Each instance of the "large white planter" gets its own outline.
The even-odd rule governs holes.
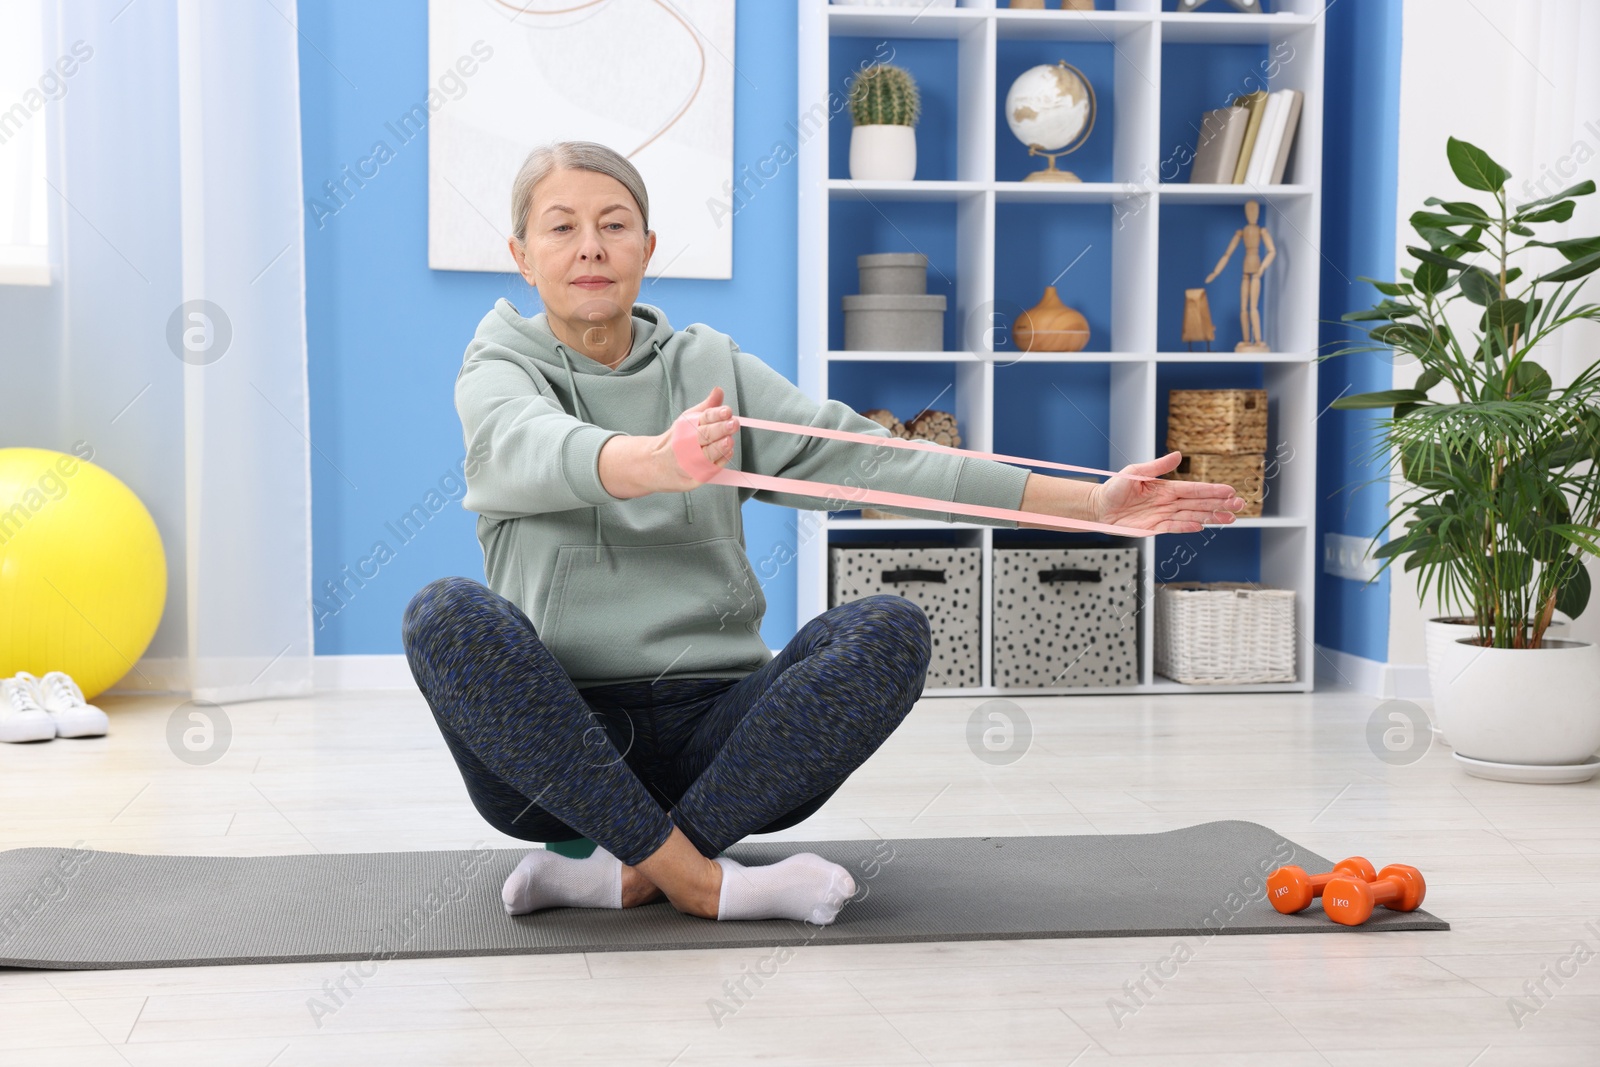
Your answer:
[[[852,180],[889,180],[908,181],[914,179],[916,167],[916,144],[914,127],[896,124],[854,125],[852,132],[849,157],[849,169]]]
[[[1434,710],[1434,722],[1440,734],[1444,734],[1442,722],[1447,713],[1443,710],[1447,701],[1446,684],[1448,676],[1441,667],[1452,643],[1458,639],[1476,637],[1477,627],[1470,622],[1460,622],[1448,617],[1434,617],[1425,622],[1425,650],[1427,669]],[[1553,617],[1546,631],[1546,638],[1564,638],[1568,631],[1568,621],[1562,618]],[[1446,735],[1441,740],[1451,743]]]
[[[1470,637],[1448,643],[1439,666],[1445,676],[1444,701],[1435,708],[1439,723],[1459,758],[1497,764],[1557,768],[1585,764],[1600,747],[1600,647],[1588,642],[1547,639],[1541,649],[1502,649],[1477,646]]]

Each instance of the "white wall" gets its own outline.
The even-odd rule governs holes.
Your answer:
[[[1403,13],[1397,202],[1397,264],[1415,265],[1404,245],[1418,243],[1407,221],[1428,196],[1477,198],[1454,180],[1444,153],[1449,135],[1477,144],[1513,174],[1507,187],[1513,202],[1532,200],[1588,178],[1600,183],[1600,35],[1600,4],[1587,0],[1406,0]],[[1392,567],[1389,663],[1424,664],[1422,621],[1441,612],[1438,604],[1420,605],[1413,576]],[[1539,348],[1536,358],[1560,385],[1600,355],[1600,328],[1586,323],[1566,328],[1565,336]],[[1600,234],[1600,196],[1580,198],[1573,220],[1545,235],[1547,239]],[[1599,596],[1573,626],[1574,637],[1600,642],[1600,600]],[[1408,388],[1418,377],[1415,365],[1395,369],[1394,388]],[[1600,303],[1600,280],[1591,281],[1582,296]],[[1592,558],[1588,565],[1596,589],[1600,591],[1600,568]]]

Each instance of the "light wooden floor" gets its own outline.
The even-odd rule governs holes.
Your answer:
[[[1427,907],[1454,924],[1451,932],[1192,938],[1100,939],[801,948],[718,1026],[707,1004],[768,953],[744,950],[387,961],[335,1015],[314,1023],[306,1002],[341,971],[337,964],[71,972],[0,971],[0,1063],[93,1065],[508,1064],[962,1063],[1371,1065],[1376,1059],[1421,1067],[1600,1065],[1600,866],[1600,786],[1513,786],[1466,778],[1441,745],[1413,766],[1390,767],[1368,751],[1364,726],[1377,701],[1348,692],[1307,695],[1045,698],[1020,701],[1035,727],[1032,748],[1012,766],[988,766],[967,750],[964,725],[977,700],[925,699],[900,730],[817,817],[783,836],[805,838],[1147,832],[1229,817],[1260,821],[1331,858],[1359,852],[1378,862],[1413,862],[1429,877]],[[516,846],[480,824],[419,695],[377,692],[235,705],[231,750],[213,766],[191,767],[171,756],[164,737],[172,698],[106,700],[114,722],[108,739],[0,746],[0,847],[73,844],[124,851],[244,854]],[[1159,969],[1170,976],[1130,1016],[1124,985]],[[1528,998],[1523,983],[1541,981],[1548,995]]]

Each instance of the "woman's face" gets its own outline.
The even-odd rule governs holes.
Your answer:
[[[646,233],[637,204],[624,185],[608,175],[581,169],[554,169],[533,190],[523,249],[511,239],[511,251],[525,280],[536,287],[548,314],[591,332],[615,324],[628,324],[656,241],[653,232]],[[591,343],[604,339],[587,337]]]

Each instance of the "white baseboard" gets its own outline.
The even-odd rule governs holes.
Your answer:
[[[1432,692],[1426,664],[1385,664],[1387,684],[1385,689],[1380,695],[1386,698],[1432,700]]]
[[[416,685],[404,654],[368,654],[364,655],[316,655],[313,660],[313,681],[316,691],[369,690],[416,690]]]
[[[408,664],[403,654],[382,655],[317,655],[313,661],[313,678],[316,691],[365,690],[417,690]],[[775,657],[781,650],[771,650]]]
[[[1425,665],[1384,663],[1316,645],[1316,688],[1345,689],[1384,699],[1429,699],[1431,694]],[[316,691],[373,690],[413,690],[417,689],[404,654],[379,654],[375,655],[318,655],[313,658],[313,681]],[[117,693],[184,692],[187,683],[185,662],[179,658],[151,658],[140,659],[138,673],[129,672],[110,692]],[[774,657],[782,650],[773,649]]]
[[[373,689],[416,689],[409,667],[403,654],[385,655],[319,655],[311,658],[314,691]],[[187,695],[190,685],[187,660],[182,657],[147,657],[139,660],[135,671],[131,671],[106,692],[112,695],[164,693]]]
[[[1316,688],[1342,689],[1362,693],[1380,699],[1432,699],[1426,666],[1421,664],[1394,664],[1377,661],[1318,645],[1316,651]]]
[[[157,694],[188,694],[190,685],[188,661],[186,657],[144,657],[137,661],[135,669],[131,670],[106,691],[108,695]]]
[[[109,695],[174,695],[221,704],[227,704],[250,700],[299,697],[309,695],[312,689],[306,678],[306,657],[264,656],[207,658],[199,663],[198,678],[191,674],[191,662],[184,656],[142,657],[132,669],[105,691]]]
[[[171,695],[225,705],[245,701],[309,696],[313,689],[307,678],[307,657],[278,656],[209,657],[200,661],[197,672],[193,673],[187,656],[158,656],[141,658],[131,670],[105,691],[109,695]],[[311,657],[311,666],[315,669],[317,657]]]

